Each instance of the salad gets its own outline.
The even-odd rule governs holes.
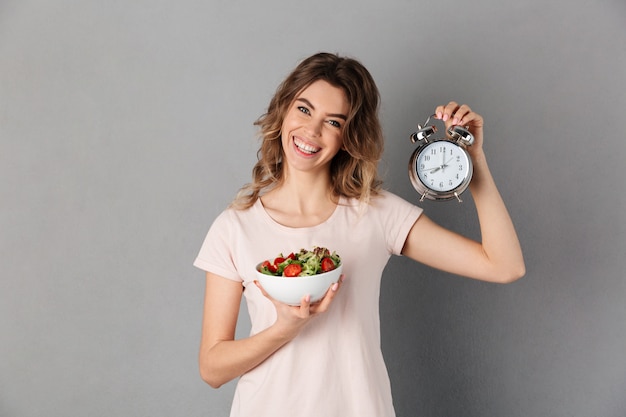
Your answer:
[[[312,251],[302,249],[296,253],[291,253],[284,257],[282,253],[272,260],[266,260],[260,264],[258,268],[259,272],[267,275],[291,277],[306,276],[310,276],[331,271],[341,264],[340,256],[334,251],[331,253],[327,248],[321,247],[314,247]]]

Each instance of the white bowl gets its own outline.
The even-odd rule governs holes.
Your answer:
[[[333,270],[325,273],[309,276],[293,277],[275,276],[264,274],[258,271],[258,265],[256,271],[258,280],[266,292],[273,298],[281,302],[291,305],[299,305],[303,296],[310,295],[311,303],[321,300],[331,286],[339,280],[342,270],[342,263]]]

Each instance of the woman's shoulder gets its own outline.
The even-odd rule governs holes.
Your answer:
[[[395,193],[385,189],[381,189],[376,195],[372,197],[370,201],[370,205],[382,206],[386,206],[403,205],[415,205],[404,198]]]
[[[405,201],[403,198],[392,192],[388,190],[384,189],[380,189],[370,195],[365,205],[379,204],[382,202],[396,201],[401,200]],[[351,206],[358,206],[362,204],[362,201],[355,197],[348,197],[344,196],[339,198],[343,204]]]
[[[258,203],[255,203],[251,206],[246,208],[242,208],[231,205],[228,206],[218,213],[214,220],[214,224],[227,225],[231,225],[244,224],[258,217],[259,213],[257,207]]]
[[[377,213],[378,216],[387,220],[385,221],[400,221],[403,219],[408,217],[415,218],[419,217],[423,211],[423,209],[412,202],[399,195],[385,190],[380,192],[377,196],[372,199],[370,206],[373,212]]]
[[[422,209],[406,199],[393,192],[383,189],[372,195],[367,203],[363,203],[354,198],[344,199],[345,205],[349,207],[357,213],[359,218],[364,215],[371,216],[382,216],[384,217],[393,216],[398,213],[409,212],[421,213]]]

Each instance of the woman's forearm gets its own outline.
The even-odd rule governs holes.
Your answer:
[[[278,320],[265,330],[249,337],[235,340],[235,333],[242,296],[242,287],[241,283],[218,276],[212,273],[207,272],[202,330],[199,353],[199,368],[202,379],[213,387],[218,387],[229,381],[242,375],[260,364],[297,334],[297,329],[294,325],[290,328],[283,325],[284,320]]]
[[[497,282],[511,282],[525,275],[525,265],[521,248],[514,225],[489,169],[485,154],[481,152],[477,155],[473,155],[474,169],[474,175],[470,187],[478,215],[482,240],[482,244],[485,254],[496,267],[495,271],[498,275]]]
[[[274,325],[257,334],[243,339],[219,341],[210,347],[201,347],[199,361],[201,378],[212,387],[217,388],[253,369],[292,339],[283,332],[278,331]]]

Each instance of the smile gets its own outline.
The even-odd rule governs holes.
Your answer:
[[[322,149],[321,148],[313,146],[313,145],[307,143],[296,137],[294,137],[294,143],[297,148],[302,152],[308,154],[314,154],[320,151]]]

